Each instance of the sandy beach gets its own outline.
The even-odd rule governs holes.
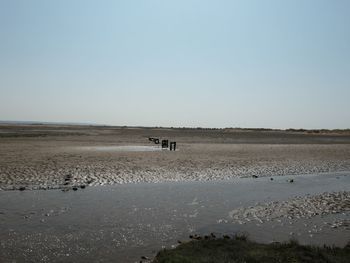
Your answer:
[[[0,188],[4,190],[21,189],[52,189],[86,185],[104,185],[146,182],[152,183],[176,181],[198,181],[223,180],[239,177],[261,177],[281,175],[306,174],[327,172],[350,171],[350,134],[313,134],[297,132],[271,131],[183,129],[122,128],[79,126],[47,126],[43,125],[23,126],[11,126],[1,125],[0,130]],[[175,152],[163,150],[153,143],[148,141],[148,137],[154,137],[176,141],[178,146]]]
[[[244,233],[254,240],[265,243],[285,241],[294,238],[305,244],[345,246],[349,242],[350,220],[350,135],[345,132],[321,132],[225,129],[221,130],[146,128],[41,125],[0,125],[0,214],[0,223],[4,226],[0,232],[0,256],[5,262],[20,261],[50,262],[70,260],[76,262],[96,261],[101,262],[139,262],[141,256],[154,257],[159,248],[176,246],[179,240],[187,240],[190,234],[205,235],[213,231],[216,235]],[[178,142],[176,151],[169,151],[149,141],[149,136]]]

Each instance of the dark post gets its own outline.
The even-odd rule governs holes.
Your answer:
[[[176,142],[170,142],[170,151],[174,150],[175,152],[176,148]]]
[[[162,148],[168,148],[169,146],[169,141],[167,140],[162,140]]]

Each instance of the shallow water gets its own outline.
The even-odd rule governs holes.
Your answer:
[[[309,234],[310,228],[314,225],[320,224],[325,220],[337,218],[350,218],[349,213],[320,217],[309,220],[301,220],[292,223],[282,219],[282,223],[268,222],[260,225],[255,222],[241,225],[227,222],[230,210],[242,206],[251,206],[259,202],[267,202],[275,200],[284,200],[296,196],[336,191],[350,191],[350,172],[330,174],[274,177],[273,182],[269,178],[239,178],[227,181],[147,184],[132,184],[97,187],[89,187],[83,190],[64,192],[57,190],[46,191],[42,190],[28,191],[0,191],[0,257],[3,262],[24,261],[45,262],[49,261],[92,262],[138,262],[142,255],[151,256],[163,246],[170,246],[176,244],[178,240],[186,240],[189,234],[194,233],[207,234],[211,232],[224,233],[246,232],[254,240],[266,242],[287,240],[292,237],[309,244],[325,244],[345,245],[350,238],[349,230],[325,228],[322,232]],[[289,178],[294,178],[294,183],[287,182]]]
[[[155,151],[159,151],[166,150],[161,148],[161,146],[150,146],[132,145],[126,145],[122,146],[83,146],[75,147],[73,148],[77,150],[94,151],[98,151],[117,152],[147,152],[151,151],[151,152]]]

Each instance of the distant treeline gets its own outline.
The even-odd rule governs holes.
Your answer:
[[[127,126],[105,125],[94,124],[82,123],[74,123],[46,122],[14,121],[0,121],[0,127],[13,126],[49,126],[47,127],[57,126],[82,127],[91,127],[111,129],[117,128],[128,129],[163,129],[186,130],[192,130],[215,131],[221,131],[232,132],[236,131],[267,132],[271,131],[280,132],[294,132],[298,133],[321,134],[350,134],[350,129],[298,129],[292,128],[284,129],[262,128],[248,128],[234,127],[218,128],[196,127],[179,127],[149,126]]]
[[[318,134],[327,133],[333,133],[350,134],[350,129],[298,129],[292,128],[284,129],[262,128],[245,128],[235,127],[217,128],[195,127],[168,127],[156,126],[152,127],[134,126],[116,126],[114,127],[123,128],[130,128],[151,129],[165,129],[186,130],[198,130],[209,131],[213,130],[222,131],[233,131],[231,132],[238,131],[242,131],[261,132],[259,131],[266,132],[270,131],[281,132],[287,132],[308,133]]]
[[[292,129],[286,129],[286,131],[291,132],[295,132],[312,133],[320,133],[318,134],[327,133],[350,133],[350,129],[309,129],[294,129],[290,128]]]
[[[280,131],[291,132],[312,133],[350,133],[350,129],[293,129],[295,128],[283,129],[263,128],[243,128],[237,127],[217,128],[213,128],[193,127],[151,127],[149,128],[166,129],[176,129],[197,130],[211,130],[242,131]]]

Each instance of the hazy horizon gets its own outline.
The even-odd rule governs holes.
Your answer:
[[[308,131],[317,130],[330,130],[328,131],[337,130],[342,130],[340,131],[350,130],[350,128],[339,129],[323,128],[315,129],[299,127],[298,128],[294,127],[285,128],[253,127],[220,127],[198,126],[151,126],[129,125],[112,125],[99,123],[87,122],[86,123],[80,122],[71,122],[49,121],[29,121],[31,120],[26,121],[0,120],[0,124],[19,125],[59,125],[78,126],[83,125],[81,126],[111,127],[115,127],[138,128],[151,128],[170,129],[168,128],[175,129],[236,129],[241,130],[239,129],[246,130],[282,130],[280,131],[289,130],[310,130]]]
[[[229,127],[286,129],[290,128],[319,129],[350,129],[350,29],[350,2],[345,0],[280,1],[276,0],[218,1],[118,1],[74,1],[14,0],[0,2],[0,120],[77,123],[90,123],[121,126],[145,126],[222,128]]]

